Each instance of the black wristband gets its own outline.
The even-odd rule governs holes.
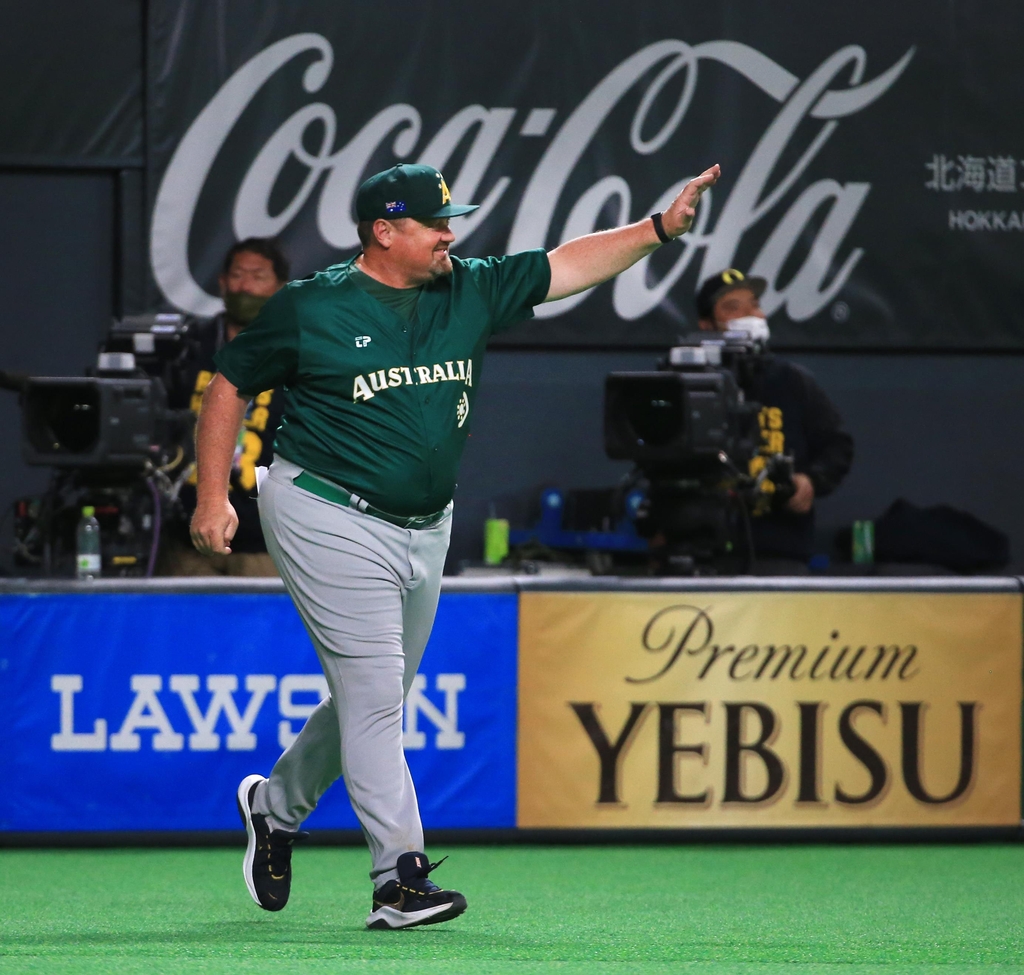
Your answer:
[[[658,211],[651,215],[651,219],[658,238],[662,243],[669,243],[674,239],[667,234],[664,229],[662,219],[662,212]]]

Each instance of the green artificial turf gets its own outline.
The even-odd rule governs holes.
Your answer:
[[[711,973],[715,975],[802,975],[807,972],[886,973],[1024,971],[1024,845],[905,846],[735,846],[551,847],[453,847],[435,879],[466,892],[470,910],[451,923],[401,932],[369,932],[362,927],[369,906],[368,855],[363,849],[301,847],[295,852],[293,898],[284,913],[266,914],[252,903],[241,882],[239,850],[0,851],[0,972],[207,973],[460,973]]]

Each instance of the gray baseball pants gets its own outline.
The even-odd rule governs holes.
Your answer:
[[[403,750],[403,704],[417,670],[434,621],[451,527],[451,505],[436,527],[405,530],[375,517],[325,500],[291,483],[304,469],[278,456],[259,490],[259,510],[267,547],[316,649],[330,692],[310,716],[294,743],[279,757],[267,781],[257,786],[252,810],[267,817],[269,827],[296,831],[334,780],[343,775],[350,800],[363,829],[372,857],[371,879],[376,887],[397,876],[396,861],[403,852],[423,850],[423,836],[416,795]]]

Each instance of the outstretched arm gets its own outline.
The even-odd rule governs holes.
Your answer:
[[[549,253],[551,283],[545,301],[551,301],[578,293],[612,278],[662,245],[649,217],[630,225],[587,235],[567,242]],[[687,231],[692,223],[700,195],[720,177],[720,167],[717,163],[685,186],[662,216],[663,230],[672,238],[680,236]]]
[[[190,534],[195,548],[203,555],[228,553],[238,524],[237,515],[228,498],[229,478],[239,431],[248,403],[248,397],[242,397],[231,382],[218,372],[206,388],[196,430],[197,486],[197,505],[191,521]]]

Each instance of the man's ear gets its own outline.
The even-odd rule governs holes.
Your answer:
[[[698,324],[701,331],[717,331],[717,328],[715,324],[711,319],[703,318],[698,318]]]
[[[227,279],[226,275],[222,273],[218,276],[218,280],[220,295],[223,298],[227,293]]]
[[[373,223],[373,231],[374,237],[378,245],[387,251],[392,245],[393,229],[392,225],[389,221],[379,218]]]

